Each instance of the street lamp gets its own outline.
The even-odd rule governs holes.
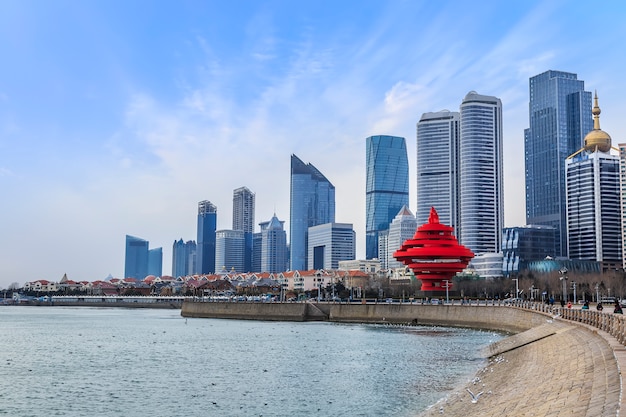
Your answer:
[[[574,300],[574,304],[578,303],[577,302],[576,291],[576,282],[574,281],[572,281],[573,294]]]
[[[446,304],[449,304],[449,280],[442,280],[445,282],[446,294]]]
[[[566,285],[567,277],[565,274],[569,271],[565,267],[559,270],[559,271],[562,276],[560,278],[561,282],[562,280],[563,292],[563,296],[562,300],[567,301],[567,289]]]
[[[516,284],[516,288],[515,297],[516,302],[519,294],[519,279],[517,278],[512,278],[512,280],[514,280]]]

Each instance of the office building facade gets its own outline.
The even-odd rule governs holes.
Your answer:
[[[528,269],[530,262],[543,260],[547,258],[552,259],[556,257],[555,240],[555,228],[550,226],[534,225],[528,225],[520,227],[508,227],[503,229],[502,248],[503,253],[502,272],[504,276],[513,276]]]
[[[355,259],[355,234],[352,224],[342,223],[329,223],[310,227],[309,230],[308,262],[312,269],[338,269],[339,261]]]
[[[196,273],[201,274],[208,274],[216,271],[215,255],[217,215],[217,207],[209,201],[205,200],[198,203],[197,233],[196,266],[197,264]]]
[[[309,227],[327,223],[335,222],[335,188],[321,172],[311,164],[306,164],[295,155],[291,155],[290,202],[290,270],[305,270],[309,268],[307,255],[308,235]]]
[[[529,128],[524,130],[525,152],[526,223],[534,225],[544,225],[554,227],[556,231],[556,255],[566,257],[567,253],[565,169],[565,160],[582,147],[584,137],[593,127],[591,113],[591,93],[584,90],[584,81],[578,80],[576,74],[550,70],[529,79]]]
[[[388,229],[390,223],[402,207],[409,204],[409,172],[405,138],[393,136],[380,135],[366,138],[366,259],[379,258],[379,234]]]
[[[417,125],[417,165],[417,207],[415,216],[418,224],[428,223],[431,207],[435,207],[442,223],[452,226],[456,232],[459,222],[459,154],[460,128],[460,113],[445,111],[430,113],[424,113]]]
[[[190,241],[184,242],[182,238],[180,240],[174,241],[172,251],[172,276],[175,278],[191,275],[195,272],[196,268],[195,267],[196,241]]]
[[[126,235],[125,240],[125,267],[124,278],[134,278],[142,280],[148,275],[148,263],[149,243],[148,241],[134,236]]]
[[[260,245],[261,249],[260,260],[260,272],[278,273],[286,271],[288,266],[288,251],[286,235],[284,228],[284,221],[279,220],[275,214],[269,221],[260,223],[261,233],[261,241]]]
[[[395,217],[390,225],[387,238],[387,252],[385,269],[405,268],[405,265],[394,257],[393,253],[400,249],[403,243],[408,239],[412,239],[415,235],[418,225],[416,218],[407,206],[404,206]]]
[[[459,150],[460,172],[459,226],[457,232],[460,243],[468,247],[477,255],[484,253],[498,253],[501,249],[502,229],[504,225],[502,135],[502,105],[500,99],[492,96],[485,96],[472,91],[465,96],[460,107],[460,146]]]
[[[152,275],[156,277],[161,277],[162,275],[163,254],[162,247],[157,247],[159,248],[149,249],[148,256],[148,275]]]
[[[565,162],[567,214],[567,241],[568,255],[570,259],[593,261],[601,262],[603,270],[614,270],[622,267],[623,260],[622,251],[622,218],[620,194],[620,156],[611,154],[611,137],[601,129],[599,120],[600,110],[596,96],[593,109],[594,129],[585,136],[584,148],[570,156]]]
[[[245,232],[241,230],[219,230],[214,234],[216,235],[215,256],[216,267],[218,272],[236,273],[249,272],[245,268]]]
[[[233,230],[240,230],[244,231],[244,271],[248,272],[253,271],[253,237],[255,217],[255,194],[246,187],[241,187],[234,190],[233,195]]]

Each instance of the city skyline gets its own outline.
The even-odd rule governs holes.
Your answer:
[[[357,238],[357,258],[365,257],[365,138],[376,135],[405,137],[409,159],[409,209],[416,212],[416,125],[422,114],[455,106],[471,90],[502,99],[505,226],[524,226],[524,129],[529,128],[529,78],[549,70],[577,73],[588,91],[597,91],[602,105],[602,125],[616,144],[626,141],[626,126],[619,116],[626,111],[623,49],[625,5],[615,0],[583,8],[567,2],[482,3],[480,7],[461,1],[429,2],[242,2],[132,3],[91,1],[65,4],[8,0],[0,4],[0,52],[5,63],[0,69],[0,191],[3,198],[1,221],[0,287],[42,279],[57,281],[66,273],[69,279],[91,281],[124,274],[124,235],[140,236],[156,247],[163,247],[163,273],[171,271],[171,241],[196,239],[197,202],[208,199],[219,208],[217,229],[231,228],[232,190],[245,185],[256,194],[256,219],[289,218],[289,154],[295,154],[316,166],[336,188],[336,222],[353,223]]]

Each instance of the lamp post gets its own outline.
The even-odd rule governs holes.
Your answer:
[[[578,303],[577,302],[576,291],[576,282],[574,281],[572,281],[573,295],[574,300],[574,304]]]
[[[519,279],[517,278],[512,278],[512,280],[514,280],[516,284],[516,288],[515,297],[516,302],[519,294]]]
[[[446,304],[450,303],[449,302],[449,280],[442,280],[445,282],[446,294]]]
[[[563,268],[559,270],[559,271],[562,276],[560,278],[561,282],[562,280],[563,292],[563,298],[562,298],[566,303],[567,299],[567,285],[566,287],[567,276],[565,275],[568,271],[567,268]]]
[[[596,303],[599,302],[600,298],[599,297],[599,284],[596,284],[595,288],[596,290]]]

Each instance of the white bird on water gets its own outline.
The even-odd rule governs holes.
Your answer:
[[[470,395],[472,399],[471,402],[473,403],[477,403],[479,398],[483,393],[482,391],[477,394],[474,394],[468,387],[466,390]]]

